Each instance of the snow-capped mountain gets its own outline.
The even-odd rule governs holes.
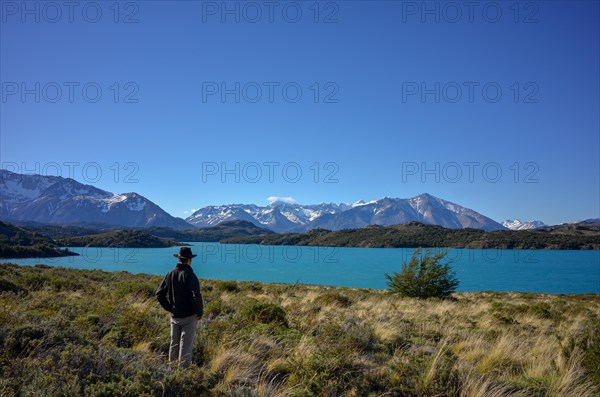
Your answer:
[[[136,193],[116,194],[102,190],[90,185],[86,185],[69,178],[50,176],[17,174],[6,170],[0,170],[0,219],[8,221],[13,220],[55,224],[88,223],[98,223],[131,227],[162,226],[177,228],[191,228],[189,224],[182,219],[173,217],[149,200]]]
[[[236,204],[206,207],[198,210],[185,220],[198,227],[213,226],[223,221],[237,219],[247,220],[261,227],[265,227],[277,232],[301,232],[317,228],[336,230],[351,228],[359,228],[374,224],[386,226],[414,221],[439,225],[450,228],[462,228],[469,227],[487,230],[500,230],[505,229],[502,225],[472,210],[427,194],[423,194],[407,199],[393,198],[385,198],[369,202],[359,201],[352,204],[342,203],[325,203],[313,205],[305,205],[274,202],[265,207],[253,205]]]
[[[312,222],[308,228],[323,228],[333,230],[362,227],[373,224],[385,226],[413,221],[443,226],[449,228],[476,228],[486,230],[500,230],[505,229],[502,225],[472,210],[425,193],[415,197],[404,199],[386,197],[376,201],[357,206],[341,213],[322,217]]]
[[[353,207],[349,204],[324,203],[315,205],[303,205],[287,203],[276,201],[266,206],[262,207],[252,204],[234,204],[215,206],[208,206],[195,211],[186,221],[198,227],[207,227],[216,225],[224,221],[235,220],[246,220],[260,227],[265,227],[278,232],[283,232],[302,231],[312,221],[325,214],[338,213]]]
[[[548,226],[544,222],[536,220],[531,220],[523,222],[518,219],[513,220],[508,219],[502,222],[502,224],[505,227],[511,230],[524,230],[533,229],[545,226]]]

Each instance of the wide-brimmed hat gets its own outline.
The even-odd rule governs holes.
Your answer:
[[[182,258],[193,258],[197,256],[197,255],[192,253],[191,248],[187,247],[181,247],[179,253],[180,254],[174,254],[175,257]]]

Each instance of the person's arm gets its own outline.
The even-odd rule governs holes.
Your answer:
[[[163,280],[160,285],[156,292],[156,296],[160,304],[166,311],[171,312],[172,308],[171,302],[169,302],[168,297],[167,299],[169,288],[168,290],[168,285],[167,280],[168,274]]]
[[[193,273],[189,279],[189,286],[190,298],[194,308],[195,313],[199,320],[203,315],[203,306],[202,297],[200,291],[200,287],[198,279]]]

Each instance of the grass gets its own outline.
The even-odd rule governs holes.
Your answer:
[[[0,395],[155,396],[464,396],[468,397],[537,396],[597,396],[600,392],[600,300],[598,295],[561,295],[510,293],[455,293],[451,300],[422,300],[396,297],[384,291],[317,286],[200,280],[207,310],[197,334],[192,368],[177,370],[166,363],[169,340],[168,316],[157,303],[152,293],[163,277],[149,275],[0,264]]]

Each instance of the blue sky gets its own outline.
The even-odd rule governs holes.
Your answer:
[[[597,1],[493,2],[416,2],[408,1],[260,2],[148,1],[126,2],[82,2],[70,9],[61,2],[1,2],[0,38],[1,110],[0,161],[4,169],[68,176],[113,192],[137,191],[176,216],[186,217],[193,208],[224,203],[268,203],[267,197],[289,197],[299,203],[350,202],[388,197],[410,197],[426,192],[473,209],[498,221],[508,218],[537,219],[552,224],[600,216],[600,42],[600,7]]]

